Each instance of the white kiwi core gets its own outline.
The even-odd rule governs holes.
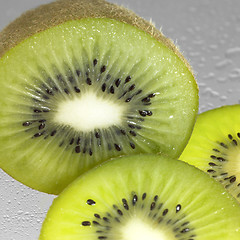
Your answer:
[[[59,103],[57,111],[55,115],[55,122],[71,127],[78,131],[87,132],[100,128],[107,128],[111,126],[121,124],[125,107],[120,105],[113,101],[104,99],[100,97],[96,96],[96,94],[92,92],[84,93],[80,98],[76,98],[69,100],[65,100]]]
[[[146,221],[139,218],[134,218],[130,220],[129,220],[125,226],[121,229],[122,235],[122,240],[147,240],[145,239],[154,240],[171,240],[175,239],[172,233],[170,233],[168,229],[157,228],[155,224],[155,226],[151,226],[151,223],[146,223]]]

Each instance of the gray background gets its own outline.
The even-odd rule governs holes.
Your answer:
[[[148,20],[152,19],[157,28],[161,28],[164,34],[173,39],[190,62],[195,72],[199,86],[200,92],[200,112],[216,107],[228,104],[234,104],[239,103],[240,95],[240,0],[146,0],[113,0],[109,2],[121,4],[133,10],[141,16]],[[42,222],[51,203],[55,196],[53,196],[38,192],[27,187],[16,181],[0,170],[0,240],[37,240]],[[9,22],[22,14],[25,10],[30,9],[42,3],[46,3],[51,2],[48,0],[0,0],[0,29],[4,28]]]

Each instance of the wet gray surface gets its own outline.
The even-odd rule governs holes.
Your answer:
[[[164,34],[173,39],[190,62],[196,75],[200,91],[200,112],[223,105],[239,103],[240,95],[240,0],[203,0],[199,1],[185,0],[147,0],[113,0],[109,2],[121,4],[133,10],[148,20],[152,19],[157,28],[161,28]],[[41,224],[54,197],[28,188],[16,181],[0,170],[0,240],[33,240],[38,238]],[[0,30],[10,22],[26,10],[37,6],[41,3],[46,3],[51,2],[46,0],[0,0]]]

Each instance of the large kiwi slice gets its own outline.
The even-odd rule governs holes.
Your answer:
[[[226,189],[240,202],[240,105],[230,105],[207,111],[199,115],[191,138],[187,146],[181,156],[180,159],[198,167],[223,184]]]
[[[101,0],[69,0],[55,2],[38,8],[25,14],[7,27],[0,35],[0,146],[0,167],[18,180],[33,188],[46,192],[57,194],[80,174],[100,163],[112,157],[129,154],[149,152],[160,152],[176,157],[180,155],[191,134],[198,106],[198,89],[189,65],[170,40],[166,38],[149,23],[127,10]]]
[[[78,240],[82,239],[89,240],[107,239],[112,240],[183,240],[229,240],[240,240],[240,208],[238,202],[229,194],[225,191],[223,187],[200,170],[181,161],[171,160],[161,156],[149,154],[122,157],[110,161],[97,168],[93,169],[81,176],[67,188],[56,198],[47,215],[40,236],[40,240]]]

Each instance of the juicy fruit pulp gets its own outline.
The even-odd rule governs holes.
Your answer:
[[[139,239],[194,240],[210,240],[214,239],[223,240],[229,239],[236,240],[240,238],[240,209],[238,203],[216,182],[201,171],[183,162],[151,154],[143,154],[122,157],[108,162],[97,168],[90,170],[75,181],[56,198],[47,215],[40,236],[40,240],[56,239],[61,240],[90,239],[133,240]]]
[[[240,120],[240,105],[234,105],[230,106],[227,106],[211,110],[200,114],[198,118],[191,138],[187,146],[181,156],[180,159],[201,169],[206,172],[212,177],[224,185],[224,186],[240,203],[240,132],[240,128],[239,124]]]
[[[130,25],[111,19],[89,19],[70,21],[37,34],[27,39],[6,53],[0,61],[1,82],[0,139],[1,144],[0,157],[0,166],[13,177],[31,187],[41,191],[58,194],[79,175],[97,164],[116,156],[144,152],[160,152],[167,153],[172,156],[179,156],[186,143],[192,130],[198,104],[197,90],[195,81],[191,73],[179,57],[165,46],[146,33]],[[101,113],[101,117],[96,116],[97,109],[105,109],[109,116]],[[96,105],[90,112],[93,116],[86,116],[84,110]],[[108,124],[105,120],[98,121],[103,115],[110,120]],[[77,104],[86,104],[85,108],[81,106],[77,109]],[[110,115],[115,108],[115,116]],[[117,117],[117,122],[113,123]]]

